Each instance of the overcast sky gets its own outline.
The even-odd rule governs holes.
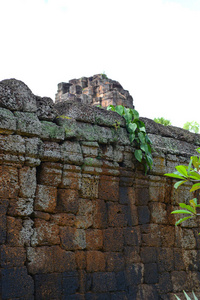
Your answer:
[[[134,104],[141,116],[150,118],[161,117],[171,120],[172,124],[182,127],[185,122],[194,120],[200,123],[199,116],[200,88],[200,0],[77,0],[0,0],[0,24],[1,32],[0,55],[0,80],[8,78],[14,78],[24,81],[35,94],[42,96],[49,96],[54,100],[58,82],[67,82],[71,79],[105,72],[109,78],[119,81],[125,89],[129,90],[134,99]]]

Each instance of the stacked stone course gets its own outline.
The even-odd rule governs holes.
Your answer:
[[[152,170],[146,177],[141,165],[136,162],[133,155],[134,147],[130,144],[124,121],[118,114],[95,107],[91,107],[79,100],[58,102],[55,106],[50,98],[35,97],[25,84],[15,79],[0,81],[0,250],[1,298],[5,300],[12,299],[36,299],[111,300],[122,299],[131,300],[174,299],[174,293],[179,295],[183,289],[189,292],[193,289],[200,298],[199,280],[200,276],[199,253],[200,245],[197,233],[200,230],[196,219],[186,223],[181,227],[174,227],[175,219],[170,213],[179,203],[189,199],[189,186],[182,187],[179,191],[173,189],[173,181],[162,175],[167,172],[172,171],[175,165],[188,162],[189,157],[200,144],[200,136],[174,127],[164,127],[147,119],[143,119],[153,143],[154,153],[154,165]],[[116,130],[114,124],[120,121],[120,128]]]

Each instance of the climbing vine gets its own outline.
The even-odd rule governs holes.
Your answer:
[[[129,138],[131,143],[135,143],[134,144],[136,148],[134,152],[135,158],[144,165],[145,169],[145,173],[146,173],[148,169],[151,169],[153,164],[151,142],[146,132],[145,124],[139,119],[139,114],[135,109],[127,108],[121,105],[114,106],[110,104],[107,108],[107,110],[115,111],[116,112],[124,118],[126,122],[126,128],[129,134]]]

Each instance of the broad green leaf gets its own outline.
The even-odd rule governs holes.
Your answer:
[[[145,139],[146,137],[146,142],[150,144],[152,144],[152,142],[148,135],[146,133]]]
[[[140,132],[139,131],[138,135],[141,143],[144,144],[145,142],[145,137],[144,133]]]
[[[128,131],[132,133],[135,132],[136,128],[137,130],[137,125],[134,123],[129,123],[127,127]]]
[[[194,184],[190,190],[190,192],[192,192],[196,190],[200,189],[200,183],[195,183],[197,184]]]
[[[185,221],[186,221],[186,220],[191,218],[191,216],[189,217],[185,217],[179,220],[175,223],[175,227],[176,226]]]
[[[178,187],[188,181],[186,180],[181,180],[183,181],[179,181],[174,184],[174,188],[177,189]]]
[[[146,144],[141,144],[140,147],[141,151],[142,149],[147,155],[149,152],[148,145]]]
[[[190,211],[194,214],[196,213],[196,212],[195,208],[191,206],[184,203],[179,203],[179,206],[182,208],[184,208]]]
[[[110,110],[115,111],[115,107],[113,105],[109,105],[107,108],[107,110]]]
[[[188,177],[187,171],[187,167],[182,165],[178,166],[175,167],[179,173],[186,177]]]
[[[192,212],[185,210],[175,210],[177,211],[172,211],[171,214],[179,214],[177,213],[184,214],[191,214],[192,216]]]
[[[135,150],[134,155],[135,153],[135,157],[140,163],[142,160],[142,151],[140,150]]]
[[[131,112],[134,118],[135,119],[139,119],[139,114],[135,109],[131,109]]]
[[[194,171],[190,171],[190,173],[189,177],[192,179],[196,180],[200,180],[200,174],[198,172]]]
[[[146,133],[146,131],[145,127],[140,127],[140,131]]]
[[[167,174],[163,174],[166,176],[175,178],[180,179],[186,180],[185,179],[185,178],[181,176],[174,173],[165,173]]]
[[[189,175],[191,170],[192,164],[192,158],[191,156],[190,160],[187,170],[187,171]]]
[[[124,117],[126,121],[127,125],[132,122],[132,114],[127,110],[126,109]]]
[[[196,149],[195,149],[199,154],[200,152],[200,147]]]
[[[146,159],[149,167],[151,168],[149,169],[152,169],[153,161],[152,156],[150,155],[146,155]]]
[[[115,110],[118,114],[122,116],[124,113],[124,107],[121,105],[117,105],[115,108]]]
[[[134,133],[130,133],[129,138],[130,142],[132,143],[133,142],[135,138],[135,134]]]

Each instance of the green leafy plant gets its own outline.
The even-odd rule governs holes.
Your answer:
[[[199,124],[195,121],[190,121],[192,122],[187,122],[183,125],[183,129],[185,129],[195,133],[198,133],[199,131]]]
[[[114,105],[109,105],[106,110],[111,110],[116,112],[124,118],[126,122],[126,128],[129,134],[129,138],[131,143],[135,143],[136,150],[135,150],[134,154],[136,159],[140,162],[144,164],[145,169],[145,173],[147,172],[148,168],[151,169],[153,164],[151,142],[146,132],[145,125],[139,118],[139,114],[135,109],[127,108],[121,105],[113,106]]]
[[[159,118],[154,118],[154,121],[157,123],[161,124],[165,126],[171,125],[171,121],[163,118],[163,117]]]
[[[168,173],[164,175],[167,176],[177,179],[180,179],[173,185],[176,189],[183,184],[189,181],[193,183],[192,188],[191,186],[190,192],[193,192],[199,189],[200,189],[200,157],[196,156],[192,156],[190,159],[189,165],[188,166],[182,165],[176,166],[176,171],[172,173]],[[184,214],[188,215],[178,220],[175,225],[178,225],[183,222],[190,218],[199,216],[200,214],[198,213],[197,212],[197,208],[200,207],[200,204],[197,203],[197,198],[194,198],[189,201],[189,205],[188,205],[184,203],[180,203],[179,205],[181,209],[173,211],[172,214]],[[200,148],[199,148],[195,150],[199,153],[200,153]]]
[[[183,291],[184,294],[186,298],[186,300],[191,300],[193,299],[189,297],[185,291]],[[198,299],[193,291],[192,290],[192,295],[193,293],[194,300],[198,300]],[[177,295],[175,295],[176,299],[181,300]]]

